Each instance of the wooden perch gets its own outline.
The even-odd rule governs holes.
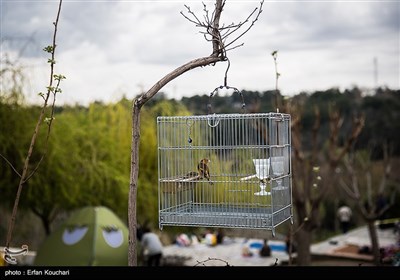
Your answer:
[[[182,176],[172,180],[170,181],[175,182],[188,182],[198,180],[202,177],[196,172],[192,171]]]

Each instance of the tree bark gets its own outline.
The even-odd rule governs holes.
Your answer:
[[[43,217],[41,217],[42,223],[44,227],[46,235],[47,236],[49,236],[51,232],[51,228],[50,224],[51,224],[49,220],[47,218]]]
[[[366,223],[368,224],[368,229],[370,237],[372,247],[372,251],[374,262],[375,265],[380,266],[381,264],[381,257],[377,232],[375,225],[375,221],[374,220],[370,220]]]
[[[311,265],[311,254],[310,250],[312,238],[312,232],[310,231],[305,227],[299,229],[299,230],[296,234],[297,252],[297,256],[296,261],[297,265],[302,266],[307,266]]]
[[[51,224],[56,216],[57,215],[57,211],[53,208],[53,209],[49,211],[43,210],[45,209],[40,210],[39,208],[31,207],[31,211],[37,216],[39,217],[43,225],[46,235],[47,236],[49,236],[51,233]]]
[[[131,162],[130,185],[129,193],[128,210],[128,219],[129,233],[128,248],[129,246],[128,255],[128,264],[131,266],[137,266],[137,250],[136,241],[137,225],[136,208],[137,188],[137,184],[139,168],[139,152],[140,130],[140,107],[136,105],[136,99],[133,106],[132,121],[132,139]]]

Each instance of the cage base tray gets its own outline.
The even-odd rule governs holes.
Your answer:
[[[280,209],[282,210],[272,213],[271,207],[239,206],[232,206],[199,204],[187,204],[187,205],[172,207],[166,210],[160,211],[160,226],[174,225],[179,226],[219,227],[232,228],[272,229],[278,225],[291,218],[290,208]]]

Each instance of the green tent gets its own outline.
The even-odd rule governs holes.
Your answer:
[[[73,213],[58,230],[53,232],[43,243],[37,253],[34,264],[40,266],[124,266],[128,265],[128,229],[120,219],[109,209],[105,207],[85,207]]]

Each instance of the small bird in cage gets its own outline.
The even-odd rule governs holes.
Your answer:
[[[207,158],[203,158],[199,163],[197,167],[200,178],[206,178],[209,182],[210,185],[214,185],[213,184],[210,180],[210,175],[208,163],[211,161]]]

